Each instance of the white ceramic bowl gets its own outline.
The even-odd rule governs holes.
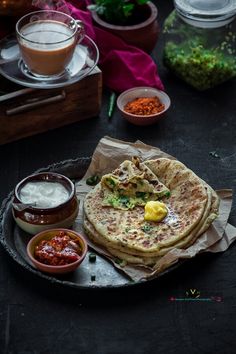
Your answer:
[[[171,103],[169,96],[164,92],[155,88],[147,87],[136,87],[125,91],[118,96],[117,102],[117,106],[123,117],[128,121],[133,124],[142,126],[149,125],[156,123],[159,119],[163,118],[166,112],[169,108]],[[163,111],[150,115],[138,115],[129,113],[124,110],[125,105],[130,102],[137,98],[142,97],[154,97],[157,96],[161,102],[165,107]]]

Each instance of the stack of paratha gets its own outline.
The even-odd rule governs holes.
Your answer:
[[[87,194],[84,203],[84,227],[87,234],[94,243],[103,247],[112,255],[129,263],[153,267],[160,258],[173,248],[186,248],[194,242],[209,226],[216,217],[218,213],[219,199],[215,192],[191,170],[178,161],[165,158],[154,159],[140,163],[138,159],[131,161],[124,161],[115,171],[102,177],[101,182]],[[159,200],[165,203],[168,211],[167,215],[163,220],[158,222],[144,220],[144,207],[147,202],[153,200]]]

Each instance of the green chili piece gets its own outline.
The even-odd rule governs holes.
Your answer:
[[[112,92],[110,96],[109,103],[108,114],[108,118],[111,119],[114,112],[115,105],[116,101],[116,93],[114,92]]]
[[[122,264],[123,260],[119,259],[120,258],[115,258],[115,263],[120,264]]]
[[[92,253],[89,255],[89,260],[91,263],[95,263],[96,261],[96,255]]]
[[[97,184],[100,180],[99,176],[97,175],[96,175],[89,177],[88,179],[87,177],[86,184],[92,186],[93,186]]]

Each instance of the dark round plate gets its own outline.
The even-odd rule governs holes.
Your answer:
[[[74,288],[83,289],[95,288],[98,289],[127,287],[143,283],[144,281],[135,282],[130,280],[128,276],[118,270],[105,258],[98,254],[96,256],[96,262],[93,263],[89,261],[89,257],[90,253],[96,253],[93,251],[89,251],[84,261],[76,271],[68,275],[58,276],[48,275],[37,270],[31,263],[26,252],[26,246],[29,240],[32,236],[20,229],[16,224],[12,215],[12,206],[13,190],[3,202],[0,211],[0,241],[7,252],[13,259],[16,262],[26,270],[53,283],[57,283]],[[80,158],[73,160],[68,160],[48,166],[35,172],[51,171],[62,174],[74,181],[79,181],[84,175],[90,163],[91,159],[89,158]],[[165,274],[177,266],[175,265],[157,276]],[[152,280],[148,280],[144,282],[151,281]],[[95,280],[91,280],[95,277]]]

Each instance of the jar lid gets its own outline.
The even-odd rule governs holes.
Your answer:
[[[194,26],[199,27],[211,28],[220,27],[225,25],[229,23],[235,18],[236,14],[236,0],[174,0],[176,10],[184,21]]]

